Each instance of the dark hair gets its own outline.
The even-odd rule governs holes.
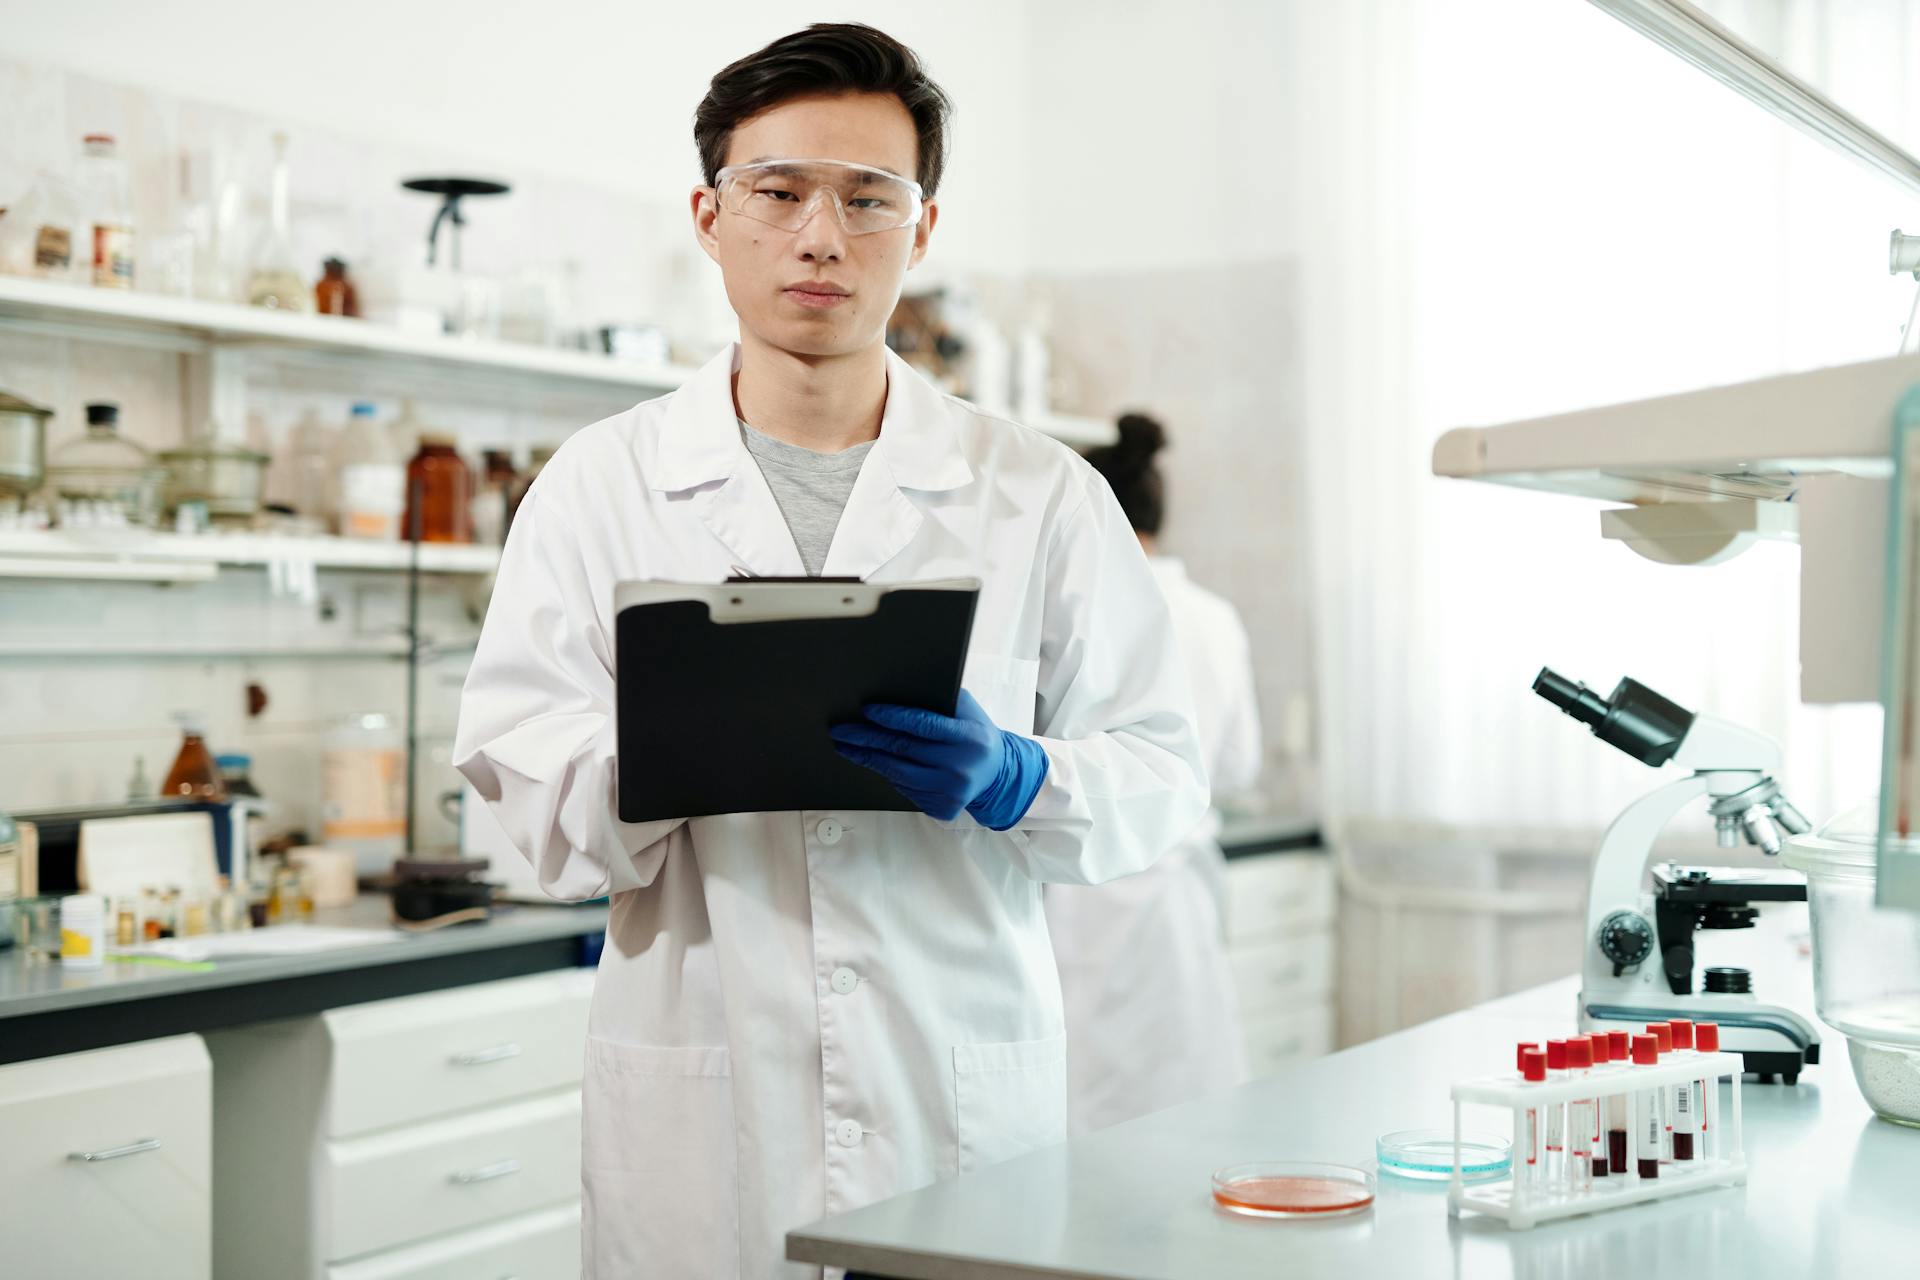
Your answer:
[[[1118,418],[1118,442],[1086,450],[1086,459],[1107,481],[1134,531],[1141,534],[1157,536],[1165,515],[1164,480],[1154,458],[1168,443],[1162,424],[1144,414],[1128,413]]]
[[[927,199],[934,196],[945,165],[947,121],[953,107],[943,90],[928,76],[914,51],[872,26],[855,23],[819,24],[786,36],[717,72],[694,115],[694,134],[706,183],[712,185],[725,162],[733,130],[752,116],[794,98],[815,93],[874,93],[896,95],[913,118],[918,140],[918,181]]]

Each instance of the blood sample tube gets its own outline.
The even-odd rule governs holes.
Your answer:
[[[1541,1180],[1542,1133],[1539,1107],[1528,1107],[1524,1114],[1524,1133],[1518,1136],[1524,1148],[1524,1162],[1516,1165],[1516,1180],[1538,1185]],[[1530,1083],[1544,1083],[1547,1074],[1546,1057],[1544,1051],[1534,1046],[1522,1046],[1519,1053],[1520,1072],[1522,1079]]]
[[[1609,1157],[1605,1134],[1603,1107],[1597,1098],[1592,1107],[1592,1134],[1590,1146],[1593,1177],[1607,1177],[1609,1170]],[[1594,1074],[1606,1074],[1610,1059],[1609,1037],[1604,1033],[1593,1033],[1587,1037],[1591,1044],[1594,1063]]]
[[[1530,1051],[1539,1050],[1541,1046],[1537,1043],[1522,1042],[1517,1045],[1516,1058],[1516,1071],[1524,1080],[1526,1054]]]
[[[1718,1076],[1703,1076],[1694,1083],[1700,1091],[1699,1098],[1701,1105],[1695,1108],[1700,1120],[1700,1156],[1707,1159],[1709,1139],[1717,1146],[1713,1153],[1717,1155],[1718,1135],[1712,1133],[1718,1110]],[[1719,1028],[1716,1022],[1700,1022],[1694,1027],[1695,1049],[1703,1056],[1719,1053]]]
[[[1607,1133],[1607,1146],[1612,1173],[1623,1177],[1630,1172],[1627,1096],[1623,1093],[1616,1093],[1606,1099],[1604,1108]],[[1621,1029],[1607,1032],[1610,1058],[1624,1070],[1630,1060],[1630,1034]]]
[[[1658,1109],[1661,1122],[1661,1162],[1670,1162],[1672,1158],[1672,1130],[1673,1126],[1672,1105],[1673,1099],[1671,1090],[1661,1090],[1659,1097]],[[1673,1052],[1672,1029],[1668,1022],[1646,1024],[1645,1032],[1655,1038],[1659,1057],[1664,1058]]]
[[[1567,1139],[1568,1182],[1575,1190],[1591,1190],[1593,1174],[1593,1099],[1581,1098],[1568,1102]],[[1592,1073],[1592,1044],[1590,1038],[1579,1036],[1568,1039],[1566,1044],[1568,1077],[1584,1079]]]
[[[1563,1180],[1566,1172],[1564,1165],[1566,1108],[1564,1102],[1553,1102],[1547,1106],[1545,1149],[1545,1156],[1542,1167],[1545,1181],[1557,1184]],[[1547,1042],[1548,1082],[1554,1082],[1566,1078],[1568,1041],[1550,1038]]]
[[[1657,1178],[1663,1133],[1659,1089],[1650,1087],[1636,1091],[1635,1108],[1637,1113],[1636,1160],[1638,1176],[1643,1179]],[[1637,1066],[1658,1065],[1658,1043],[1655,1036],[1648,1034],[1633,1036],[1631,1048],[1632,1061]]]
[[[1696,1090],[1697,1080],[1686,1080],[1671,1086],[1673,1126],[1671,1142],[1674,1161],[1690,1161],[1694,1159],[1694,1149],[1698,1118],[1698,1107]],[[1675,1054],[1683,1058],[1694,1056],[1694,1025],[1689,1019],[1672,1019],[1669,1024],[1673,1038]]]

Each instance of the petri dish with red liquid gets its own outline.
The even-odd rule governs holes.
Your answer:
[[[1222,1209],[1252,1217],[1292,1219],[1326,1219],[1360,1213],[1373,1206],[1376,1181],[1371,1173],[1351,1166],[1308,1162],[1264,1162],[1225,1167],[1212,1174],[1213,1198]]]

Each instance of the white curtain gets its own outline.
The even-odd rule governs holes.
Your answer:
[[[1529,683],[1543,663],[1607,692],[1621,675],[1779,737],[1788,750],[1782,783],[1816,822],[1869,793],[1877,783],[1878,709],[1805,707],[1798,702],[1797,549],[1770,543],[1722,567],[1658,567],[1599,537],[1596,504],[1431,477],[1430,446],[1442,431],[1893,353],[1914,285],[1885,271],[1887,232],[1920,221],[1913,196],[1800,134],[1580,0],[1346,0],[1300,6],[1292,67],[1304,105],[1291,145],[1304,174],[1309,475],[1325,816],[1333,823],[1380,820],[1520,828],[1598,826],[1657,779],[1533,696]],[[1849,85],[1858,104],[1913,119],[1916,88],[1896,47],[1834,36],[1858,9],[1908,30],[1905,5],[1825,5],[1826,21],[1782,20],[1779,39],[1815,43],[1825,76]]]

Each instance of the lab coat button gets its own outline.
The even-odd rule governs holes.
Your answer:
[[[830,846],[838,843],[842,837],[845,829],[839,821],[831,818],[827,818],[820,821],[815,828],[815,832],[818,838],[823,844]]]
[[[860,1145],[862,1138],[862,1130],[859,1124],[852,1120],[844,1120],[836,1127],[836,1138],[841,1146],[851,1148]]]
[[[831,984],[834,991],[842,995],[847,995],[854,991],[858,983],[858,976],[852,969],[843,966],[836,969],[831,976]]]

